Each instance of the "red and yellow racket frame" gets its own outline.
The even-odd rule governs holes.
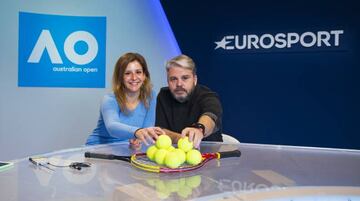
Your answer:
[[[181,166],[177,168],[170,168],[156,164],[156,163],[151,161],[147,158],[146,153],[137,153],[130,156],[121,156],[110,154],[94,153],[88,152],[84,153],[86,158],[96,158],[112,160],[120,160],[124,161],[129,162],[135,167],[146,171],[160,173],[165,173],[184,172],[194,170],[200,168],[212,159],[216,159],[232,157],[240,157],[242,153],[238,150],[231,151],[222,152],[208,153],[202,153],[202,160],[199,164],[195,165],[190,165],[186,164]]]

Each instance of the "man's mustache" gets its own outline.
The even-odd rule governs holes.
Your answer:
[[[182,91],[187,92],[184,88],[180,87],[177,87],[177,89],[176,87],[174,91],[177,92]]]

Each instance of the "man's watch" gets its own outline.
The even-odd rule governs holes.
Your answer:
[[[190,127],[197,128],[201,130],[204,137],[205,135],[205,127],[202,123],[196,122],[197,123],[193,123]]]

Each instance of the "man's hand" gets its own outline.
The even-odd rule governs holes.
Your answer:
[[[201,129],[197,128],[190,127],[186,127],[186,128],[182,130],[181,134],[181,138],[182,137],[188,136],[190,142],[193,142],[193,144],[195,148],[199,148],[201,142],[203,138],[204,137],[203,132]]]
[[[154,144],[157,139],[159,135],[165,134],[165,130],[164,132],[160,127],[148,127],[150,128],[146,128],[138,129],[134,134],[136,138],[148,146],[150,144]]]

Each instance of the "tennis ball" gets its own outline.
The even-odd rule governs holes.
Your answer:
[[[175,152],[180,160],[180,164],[183,164],[186,160],[186,156],[185,152],[181,149],[177,148],[178,149],[175,149],[171,152]]]
[[[166,149],[158,149],[155,154],[155,157],[154,158],[156,163],[160,165],[163,165],[165,160],[165,158],[168,152]]]
[[[181,162],[179,157],[178,157],[177,153],[173,152],[168,152],[165,158],[165,165],[170,168],[176,168],[180,166],[181,165],[180,161]]]
[[[157,196],[162,199],[166,199],[171,193],[170,191],[165,184],[164,181],[160,180],[156,183],[156,185],[155,189],[156,187]]]
[[[156,179],[147,179],[146,181],[148,185],[153,186],[155,186],[157,181]]]
[[[191,177],[186,178],[186,185],[192,188],[194,188],[198,187],[201,183],[201,177],[200,175],[196,175]]]
[[[162,191],[166,190],[167,187],[166,186],[164,181],[160,180],[156,180],[155,187],[157,191]]]
[[[193,142],[190,142],[188,138],[189,137],[183,137],[185,138],[180,138],[178,141],[178,148],[182,149],[185,153],[186,152],[190,151],[193,147]]]
[[[172,146],[170,146],[166,149],[171,152],[171,151],[175,150],[175,147],[171,145]]]
[[[186,198],[190,195],[192,194],[192,190],[189,186],[185,185],[183,185],[179,187],[179,191],[176,193],[181,197]]]
[[[169,190],[165,190],[163,191],[157,191],[157,194],[158,198],[162,199],[166,199],[170,196],[171,192]]]
[[[186,162],[191,165],[195,165],[199,164],[202,160],[202,156],[200,152],[198,150],[194,149],[191,150],[186,153]]]
[[[167,186],[171,193],[172,192],[176,192],[178,191],[180,186],[179,183],[179,179],[171,179],[166,181],[165,180],[165,185]]]
[[[166,135],[160,135],[156,141],[155,144],[158,149],[166,149],[172,145],[172,142],[170,137]]]
[[[183,186],[186,185],[186,179],[183,177],[179,179],[179,186]]]
[[[154,161],[154,157],[157,150],[158,150],[156,146],[154,145],[153,145],[149,147],[146,152],[147,157],[151,160]]]

